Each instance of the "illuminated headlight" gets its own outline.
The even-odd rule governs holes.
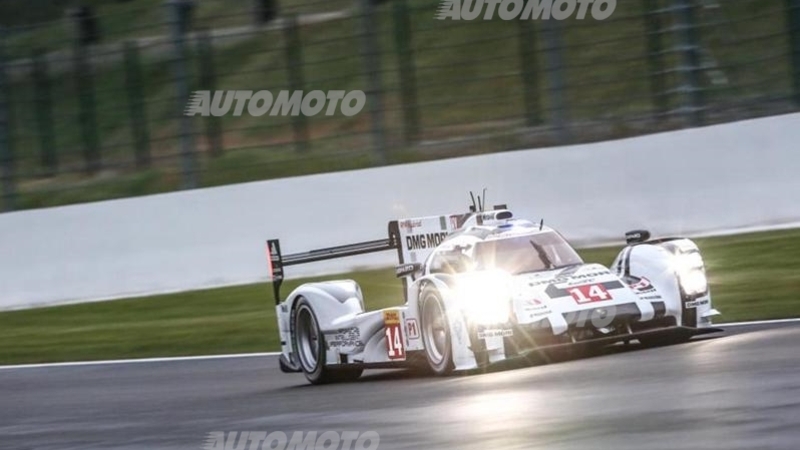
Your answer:
[[[508,322],[510,313],[510,299],[508,285],[509,278],[506,274],[491,272],[493,273],[484,273],[460,282],[457,291],[459,299],[463,306],[464,313],[471,322],[483,325],[499,324]]]
[[[682,288],[687,295],[692,296],[704,293],[708,290],[708,284],[701,255],[697,252],[693,252],[674,256],[673,266],[678,277]]]

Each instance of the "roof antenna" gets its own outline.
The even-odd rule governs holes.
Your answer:
[[[472,191],[470,191],[470,195],[472,200],[472,204],[470,207],[470,211],[472,212],[476,212],[477,210],[476,202],[475,197]]]
[[[482,193],[482,197],[483,198],[479,197],[479,201],[483,202],[479,205],[481,213],[482,212],[484,212],[486,203],[486,189],[484,186]]]
[[[540,222],[539,230],[540,232],[543,228],[544,219],[542,218]]]

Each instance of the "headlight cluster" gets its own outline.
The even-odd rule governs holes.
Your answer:
[[[708,288],[708,284],[702,258],[699,252],[692,252],[674,255],[673,266],[678,277],[682,288],[686,295],[695,296],[707,292]]]
[[[483,325],[499,324],[508,322],[510,314],[509,275],[501,273],[490,272],[477,274],[473,277],[460,281],[457,290],[458,297],[463,306],[464,313],[471,322]]]

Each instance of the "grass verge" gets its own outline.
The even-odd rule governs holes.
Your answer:
[[[0,364],[106,359],[269,351],[279,349],[270,285],[257,284],[143,298],[0,313]],[[723,312],[722,321],[733,321],[795,317],[800,316],[800,271],[800,229],[786,231],[701,239],[697,240],[707,263],[715,307]],[[374,270],[326,278],[352,277],[361,284],[369,310],[399,304],[402,297],[401,289],[391,270]],[[580,251],[586,261],[609,264],[619,248],[600,248]],[[286,282],[285,293],[305,280]]]

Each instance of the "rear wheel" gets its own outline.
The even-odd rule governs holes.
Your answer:
[[[293,349],[299,360],[301,368],[309,382],[313,384],[323,384],[332,382],[351,381],[357,379],[364,370],[359,368],[332,369],[325,366],[326,352],[324,341],[316,316],[308,301],[302,297],[298,300],[295,310],[295,323],[293,339]]]
[[[423,288],[421,296],[421,325],[422,335],[427,361],[432,372],[437,375],[445,375],[451,373],[454,368],[452,356],[451,337],[447,317],[443,303],[437,290],[430,286]]]

